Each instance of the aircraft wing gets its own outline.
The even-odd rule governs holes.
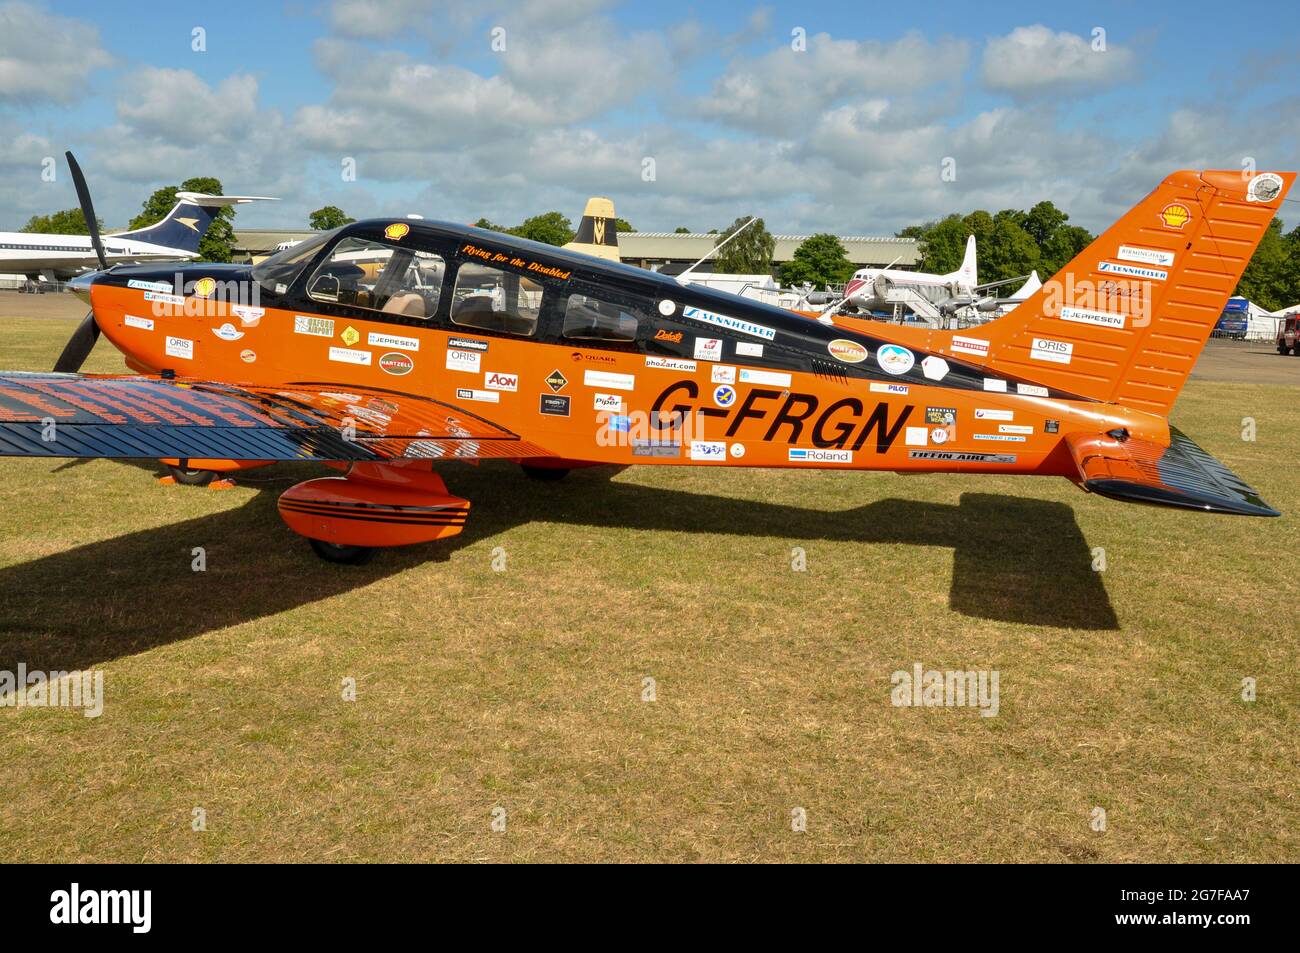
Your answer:
[[[27,456],[124,459],[177,458],[282,461],[380,461],[394,459],[454,459],[546,457],[554,454],[477,415],[451,404],[406,393],[325,383],[293,383],[277,386],[242,386],[187,379],[0,372],[0,456]]]
[[[1171,439],[1169,446],[1132,438],[1120,440],[1107,434],[1073,434],[1064,438],[1079,469],[1082,485],[1090,491],[1115,499],[1237,515],[1276,516],[1282,515],[1266,504],[1255,490],[1176,428],[1170,427]]]

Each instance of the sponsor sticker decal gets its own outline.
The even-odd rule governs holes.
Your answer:
[[[1158,216],[1163,225],[1167,228],[1181,231],[1191,218],[1191,213],[1186,205],[1177,202],[1166,205],[1161,211]]]
[[[367,341],[370,346],[418,352],[420,345],[419,338],[401,336],[378,332],[369,332]]]
[[[584,370],[584,385],[590,387],[629,391],[633,390],[635,386],[635,375],[589,370]]]
[[[855,341],[844,339],[836,339],[827,345],[830,355],[840,361],[854,364],[864,362],[869,355],[867,348]]]
[[[905,428],[905,445],[910,446],[928,446],[928,431],[926,427],[920,426],[909,426]]]
[[[736,396],[736,392],[733,386],[724,384],[716,387],[713,394],[714,403],[718,406],[724,408],[729,407],[734,403]]]
[[[730,447],[730,453],[733,458],[738,459],[743,458],[746,452],[746,449],[744,445],[740,443],[732,443]]]
[[[897,375],[905,374],[914,367],[915,357],[911,351],[898,345],[889,344],[878,348],[876,354],[876,361],[880,368],[890,374]]]
[[[747,368],[741,368],[738,375],[741,383],[760,384],[782,387],[790,387],[792,380],[791,373],[773,372]]]
[[[738,356],[758,357],[762,357],[764,352],[764,345],[747,342],[736,342],[735,347],[735,351]]]
[[[975,440],[990,441],[1017,442],[1026,442],[1026,436],[1002,434],[981,434],[977,433],[973,435]]]
[[[195,296],[205,298],[211,295],[216,289],[216,280],[210,277],[204,277],[196,281],[193,287],[193,292]]]
[[[330,346],[328,357],[330,361],[368,366],[372,363],[372,352],[334,346]]]
[[[628,415],[614,414],[607,415],[606,425],[608,430],[614,432],[629,432],[631,428],[631,419]]]
[[[681,454],[681,444],[650,441],[633,437],[630,442],[632,455],[639,457],[679,458]]]
[[[570,397],[566,395],[541,394],[539,412],[544,415],[568,417],[570,413]]]
[[[722,343],[721,339],[696,338],[694,344],[694,357],[700,360],[717,361],[722,359]]]
[[[466,388],[457,388],[456,395],[458,399],[483,402],[498,403],[500,399],[500,394],[495,391],[482,390]]]
[[[450,349],[446,353],[446,369],[450,370],[473,373],[480,373],[481,353],[477,351],[466,351]]]
[[[690,445],[690,459],[698,461],[721,461],[726,459],[726,443],[722,441],[692,441]]]
[[[942,444],[957,438],[957,428],[956,424],[957,412],[955,408],[949,407],[926,407],[925,420],[927,425],[931,427],[930,438],[935,444]]]
[[[909,386],[905,384],[872,381],[869,386],[871,392],[885,393],[901,395],[907,395],[909,392]]]
[[[257,357],[256,353],[250,349],[246,349],[241,352],[240,357],[243,362],[248,363],[252,363],[256,361]]]
[[[1018,458],[1013,454],[997,454],[974,452],[929,450],[913,450],[909,452],[909,459],[920,460],[950,462],[972,462],[1002,464],[1014,464]]]
[[[988,420],[1010,421],[1014,419],[1014,411],[1005,409],[977,408],[974,412],[975,419]]]
[[[340,338],[346,346],[351,347],[358,343],[360,339],[360,334],[353,326],[347,326],[340,334]]]
[[[145,300],[165,304],[183,306],[185,302],[184,297],[173,294],[150,291],[146,291],[143,296]]]
[[[396,241],[405,237],[410,232],[410,227],[405,223],[395,223],[388,226],[384,229],[384,236],[390,240]]]
[[[989,341],[959,336],[953,336],[950,348],[955,352],[967,353],[983,357],[988,355],[989,347]]]
[[[1281,177],[1274,173],[1257,174],[1250,182],[1247,189],[1247,202],[1270,202],[1278,196],[1282,190],[1284,183]]]
[[[1049,397],[1049,389],[1045,386],[1022,383],[1016,384],[1016,390],[1018,394],[1026,396],[1045,397]]]
[[[1067,321],[1120,329],[1125,327],[1126,315],[1088,309],[1071,307],[1061,307],[1059,315],[1061,319]]]
[[[244,337],[244,332],[239,330],[230,321],[222,324],[219,328],[212,328],[212,333],[220,339],[227,341],[234,341]]]
[[[623,398],[619,395],[596,393],[594,401],[594,410],[599,411],[605,411],[617,413],[622,411],[623,403]]]
[[[488,351],[489,347],[488,342],[475,339],[456,337],[452,337],[448,339],[447,346],[451,348],[465,350],[474,350],[484,352]]]
[[[332,319],[309,316],[296,315],[294,319],[294,333],[299,334],[331,338],[334,336],[334,320]]]
[[[985,392],[1007,392],[1007,381],[999,379],[985,378],[983,383]]]
[[[1033,425],[999,424],[998,429],[999,433],[1006,434],[1020,434],[1029,435],[1033,434],[1034,430]]]
[[[1044,428],[1044,433],[1059,433],[1060,425],[1060,421],[1055,419],[1049,419],[1045,421]]]
[[[555,392],[560,392],[568,384],[567,380],[559,370],[555,368],[545,379],[545,383]]]
[[[1030,352],[1031,359],[1062,364],[1071,364],[1074,343],[1034,337]]]
[[[683,337],[683,332],[679,331],[671,331],[661,328],[656,331],[654,340],[672,343],[681,344]]]
[[[381,356],[378,361],[380,369],[393,376],[402,376],[409,373],[414,367],[414,360],[407,355],[399,352],[388,352]]]
[[[644,365],[649,368],[663,369],[691,373],[695,372],[697,366],[694,360],[679,358],[669,358],[653,356],[646,356]]]
[[[194,341],[187,339],[168,336],[165,343],[165,352],[167,356],[175,357],[187,360],[192,360],[194,352]]]
[[[810,463],[853,463],[853,450],[815,448],[788,448],[788,458],[789,462]]]
[[[949,370],[949,365],[944,359],[934,356],[928,356],[921,361],[923,375],[926,379],[938,381],[943,379],[947,374]]]
[[[1098,271],[1105,273],[1117,274],[1157,281],[1166,281],[1168,272],[1160,269],[1108,261],[1101,261],[1098,265]]]
[[[173,284],[165,282],[157,282],[133,279],[128,280],[128,287],[132,289],[154,291],[168,293],[173,292]]]
[[[684,318],[692,319],[766,340],[773,340],[776,332],[768,327],[744,320],[708,311],[697,307],[688,306],[683,308],[682,314]]]
[[[711,379],[713,383],[721,383],[732,384],[736,383],[737,373],[735,366],[727,365],[714,365],[711,369]]]
[[[514,374],[498,372],[486,372],[484,386],[490,390],[515,392],[518,388],[518,375]]]
[[[672,315],[676,308],[675,302],[669,299],[663,299],[658,304],[658,309],[661,314],[667,317]],[[677,338],[680,340],[680,333]]]
[[[245,327],[256,327],[265,313],[265,308],[243,306],[241,305],[232,305],[230,308],[231,313],[238,317]]]
[[[128,314],[124,316],[124,322],[126,326],[140,329],[150,331],[154,330],[154,322],[152,319],[139,317]]]
[[[1120,245],[1116,254],[1118,259],[1165,267],[1171,267],[1175,260],[1175,253],[1167,251],[1127,245]]]

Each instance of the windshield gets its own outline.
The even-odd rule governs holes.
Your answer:
[[[255,280],[269,291],[279,294],[283,294],[325,244],[333,238],[339,229],[334,229],[311,237],[287,248],[267,258],[253,267],[252,274]]]

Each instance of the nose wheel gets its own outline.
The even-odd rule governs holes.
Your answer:
[[[184,468],[178,466],[168,465],[168,469],[177,484],[192,486],[205,486],[211,483],[216,476],[216,471],[210,470]]]
[[[361,565],[370,561],[374,554],[374,547],[336,544],[316,539],[309,538],[309,542],[314,552],[321,558],[329,562],[350,565]]]

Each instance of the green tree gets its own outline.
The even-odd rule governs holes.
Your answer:
[[[569,219],[556,210],[527,218],[521,225],[509,230],[511,234],[552,245],[560,246],[572,241],[574,233]]]
[[[621,233],[628,232],[636,232],[636,229],[626,220],[622,218],[616,218],[616,230]]]
[[[855,268],[848,259],[844,247],[834,234],[822,233],[808,237],[796,250],[791,260],[781,267],[781,278],[784,285],[792,286],[808,282],[823,290],[830,283],[844,283],[851,277]]]
[[[1267,311],[1276,311],[1300,301],[1300,257],[1296,253],[1300,245],[1300,238],[1294,230],[1289,236],[1283,237],[1280,220],[1273,218],[1239,281],[1235,294],[1244,296]]]
[[[163,220],[175,205],[177,191],[188,191],[219,195],[223,194],[221,182],[213,177],[196,177],[185,180],[179,187],[169,186],[158,189],[143,203],[141,212],[129,222],[129,230],[144,228]],[[233,224],[235,212],[233,207],[220,208],[199,245],[198,261],[227,262],[231,260],[235,239]]]
[[[78,235],[85,235],[89,234],[82,212],[79,208],[58,211],[44,216],[32,216],[20,230],[21,232]],[[103,230],[103,221],[96,219],[101,233]]]
[[[354,218],[348,216],[338,206],[328,205],[309,213],[309,226],[315,230],[331,230],[356,221]]]
[[[690,234],[691,230],[684,226],[678,226],[675,230],[674,234]]]
[[[714,257],[713,267],[716,272],[736,274],[770,274],[775,247],[775,240],[767,230],[763,219],[757,219]],[[737,219],[715,239],[715,249],[749,221],[749,215]]]
[[[978,268],[978,279],[980,283],[996,282],[1025,275],[1039,266],[1040,250],[1033,238],[1016,220],[1016,216],[1009,215],[994,219],[992,226],[983,236],[982,241],[977,234]]]
[[[1040,244],[1042,254],[1040,260],[1040,278],[1047,281],[1058,272],[1076,256],[1094,241],[1094,236],[1087,230],[1079,226],[1063,225],[1055,230],[1045,243]]]
[[[1045,248],[1059,229],[1068,221],[1068,215],[1056,207],[1052,202],[1044,200],[1039,202],[1023,216],[1020,223],[1027,233],[1031,236],[1041,249]]]
[[[482,217],[474,223],[475,227],[508,234],[511,230],[503,226],[498,225],[492,222],[485,217]]]

